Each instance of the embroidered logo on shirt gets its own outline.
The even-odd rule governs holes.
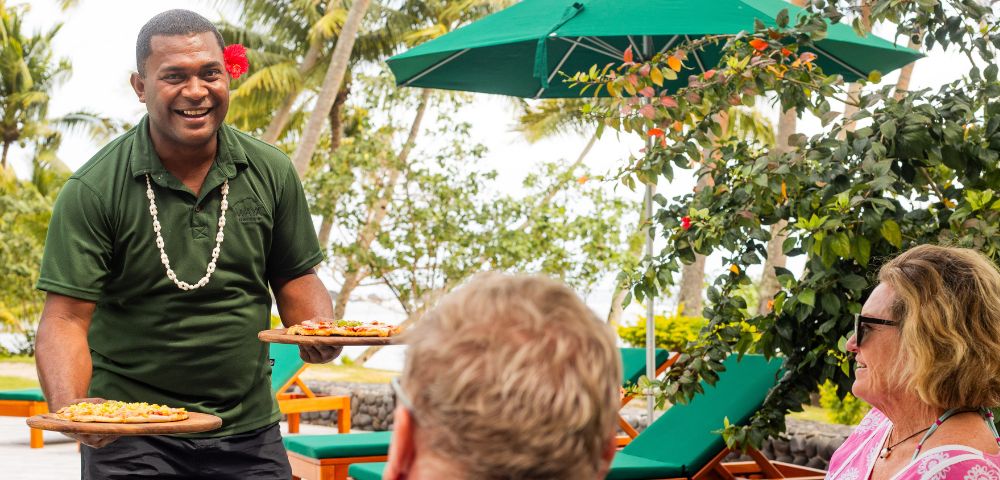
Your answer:
[[[258,200],[254,198],[246,198],[239,201],[232,207],[232,209],[240,223],[258,223],[263,220],[265,212],[263,204]]]

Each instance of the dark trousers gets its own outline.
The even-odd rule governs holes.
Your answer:
[[[110,480],[144,478],[167,479],[195,479],[286,480],[291,478],[291,471],[286,451],[282,442],[279,425],[275,424],[245,433],[217,438],[191,439],[166,436],[125,436],[98,450],[81,444],[82,480]]]

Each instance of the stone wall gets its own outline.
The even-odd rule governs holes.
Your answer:
[[[853,430],[851,426],[834,425],[788,418],[785,438],[767,440],[761,450],[767,458],[825,470],[831,456]],[[339,382],[310,381],[309,386],[314,392],[330,395],[351,395],[352,430],[383,431],[392,429],[392,415],[396,403],[390,386],[386,384],[370,384]],[[302,414],[302,422],[332,426],[336,426],[336,414],[332,412],[310,412]],[[647,426],[645,410],[627,406],[623,411],[624,418],[640,432]],[[734,460],[740,457],[732,456]]]

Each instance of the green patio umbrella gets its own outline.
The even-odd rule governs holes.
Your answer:
[[[621,63],[624,51],[630,46],[637,59],[648,58],[683,42],[708,35],[733,34],[753,29],[754,18],[772,27],[780,10],[787,9],[793,19],[802,9],[780,0],[526,0],[389,59],[388,63],[399,85],[498,94],[529,98],[560,98],[579,97],[579,89],[570,89],[557,74],[561,71],[570,75],[612,62]],[[827,38],[816,43],[817,64],[828,74],[840,74],[848,81],[866,77],[872,71],[889,72],[920,58],[921,54],[872,35],[860,37],[846,24],[829,25]],[[710,45],[704,52],[693,52],[692,73],[698,73],[717,64],[720,53]],[[678,80],[666,83],[665,88],[672,90],[686,85],[686,75],[681,75]]]
[[[559,76],[559,71],[570,75],[610,63],[621,63],[626,49],[631,46],[635,60],[648,59],[679,44],[708,35],[732,34],[753,30],[754,19],[773,27],[780,12],[786,8],[793,19],[804,10],[781,0],[525,0],[517,4],[388,59],[398,85],[497,94],[528,98],[580,98],[579,89],[571,89]],[[815,44],[816,63],[826,74],[840,74],[848,81],[866,77],[874,70],[885,73],[906,65],[921,57],[919,53],[874,36],[860,37],[848,25],[834,24],[829,26],[826,38]],[[717,65],[720,55],[717,48],[710,45],[704,51],[690,52],[689,67],[692,73],[700,73]],[[647,376],[652,377],[655,371],[654,330],[650,324],[655,317],[653,299],[647,299]],[[646,186],[644,219],[652,215],[652,186]],[[664,88],[673,91],[686,85],[686,75],[679,75],[678,80],[664,83]],[[646,254],[653,255],[652,238],[647,238]],[[647,410],[652,420],[652,401]]]

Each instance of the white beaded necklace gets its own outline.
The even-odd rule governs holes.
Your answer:
[[[212,258],[208,265],[206,274],[193,285],[179,280],[170,266],[170,261],[164,249],[165,244],[161,234],[161,226],[158,220],[154,193],[152,189],[149,174],[145,174],[147,189],[146,194],[150,204],[149,211],[153,220],[153,227],[155,234],[155,242],[160,251],[160,259],[166,269],[166,275],[182,290],[193,290],[205,286],[216,269],[216,265],[224,238],[225,215],[228,207],[227,195],[229,190],[228,179],[224,180],[221,190],[222,194],[220,217],[218,223],[218,232],[216,238],[217,243],[212,252]]]

